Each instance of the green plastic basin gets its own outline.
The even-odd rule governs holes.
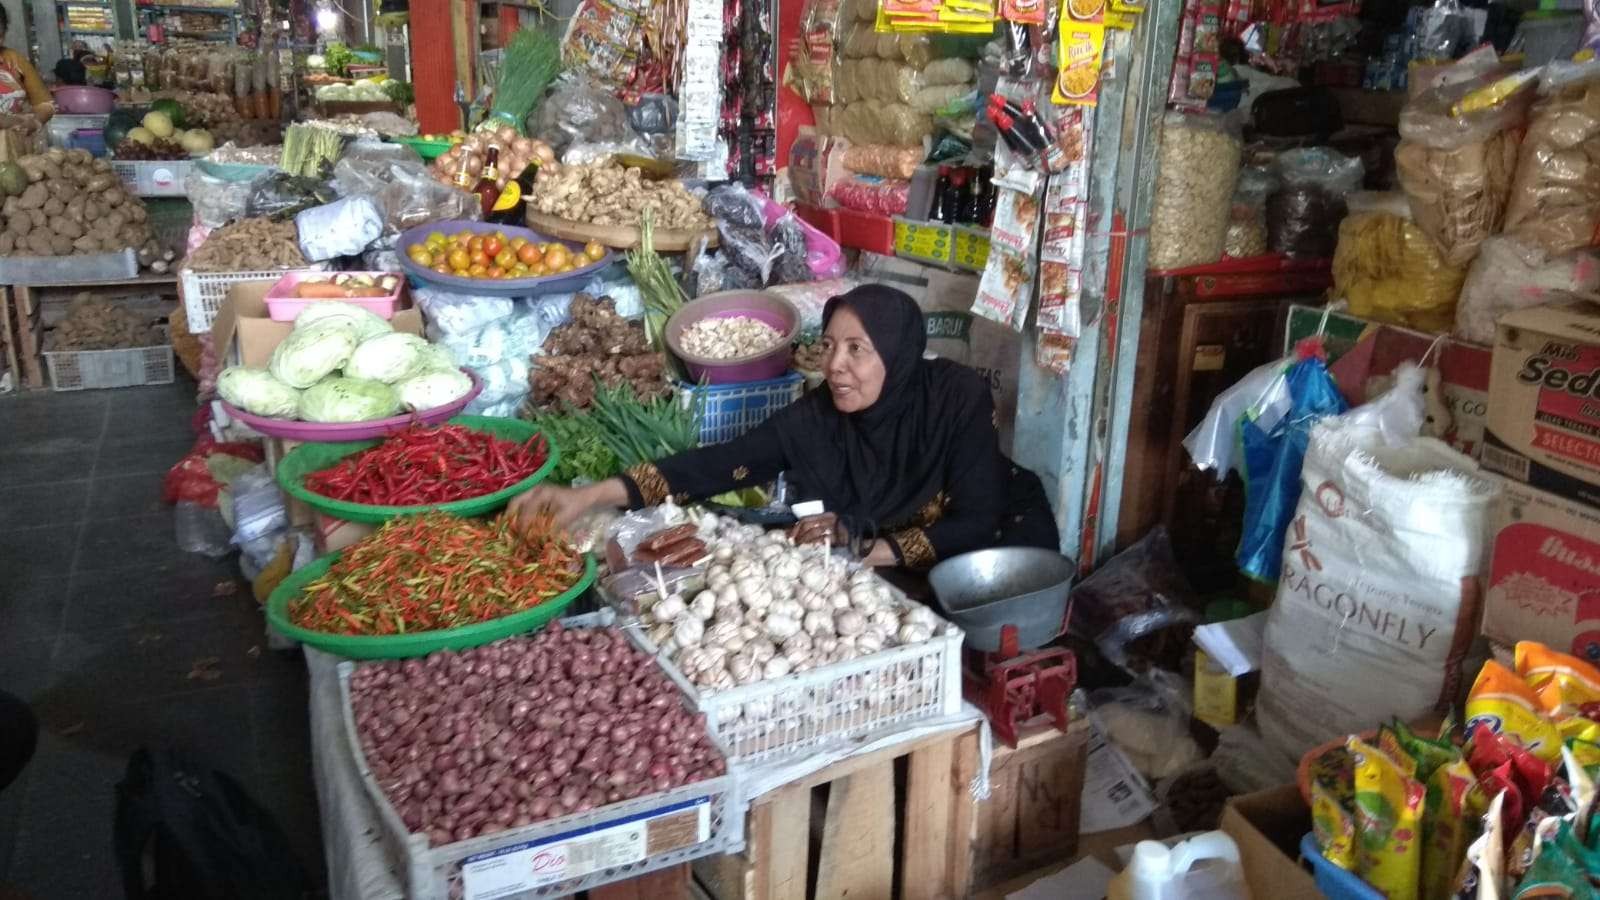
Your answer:
[[[431,161],[442,155],[455,145],[453,141],[446,139],[427,140],[420,137],[408,136],[396,136],[388,139],[391,141],[409,146],[416,151],[424,161]]]
[[[421,656],[444,649],[459,650],[483,645],[502,638],[537,630],[563,613],[596,579],[596,563],[592,555],[585,554],[585,571],[578,581],[565,592],[532,608],[496,619],[448,630],[420,632],[400,635],[339,635],[305,629],[290,622],[287,609],[289,603],[300,596],[305,586],[325,573],[342,555],[341,551],[320,558],[289,576],[269,595],[266,614],[272,626],[288,637],[326,652],[350,659],[395,659]]]
[[[508,487],[487,495],[442,503],[407,506],[385,506],[361,504],[333,499],[313,492],[304,483],[312,473],[333,467],[346,457],[379,444],[379,440],[302,444],[286,455],[277,467],[276,479],[286,492],[327,515],[347,521],[378,525],[396,517],[438,510],[465,517],[481,516],[502,508],[515,496],[544,480],[554,469],[559,459],[559,449],[547,438],[547,461],[530,476]],[[462,425],[474,431],[489,433],[503,440],[524,443],[539,433],[536,426],[524,420],[468,415],[449,418],[448,423]]]

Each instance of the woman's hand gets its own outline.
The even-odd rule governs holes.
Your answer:
[[[512,500],[508,508],[519,526],[526,527],[535,516],[542,514],[553,515],[556,525],[561,528],[567,528],[592,509],[604,505],[619,507],[627,504],[627,491],[620,479],[612,479],[578,488],[549,485],[537,485]]]
[[[834,546],[845,546],[849,540],[848,535],[834,513],[823,513],[801,519],[789,529],[788,536],[798,544],[809,544],[820,543],[830,538]]]

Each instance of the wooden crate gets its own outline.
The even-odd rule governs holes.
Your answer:
[[[1082,719],[1073,721],[1065,734],[1053,729],[1025,732],[1016,749],[1000,746],[993,755],[990,771],[991,797],[976,807],[971,844],[973,886],[982,889],[1055,861],[1072,858],[1078,848],[1080,802],[1083,789],[1089,724]]]
[[[40,306],[30,288],[18,286],[0,287],[0,327],[6,346],[6,366],[13,372],[17,388],[42,388],[45,384],[42,351],[43,326]]]
[[[47,382],[42,355],[45,333],[57,323],[71,299],[81,292],[104,297],[110,302],[152,304],[157,307],[170,307],[176,284],[175,275],[147,273],[134,278],[107,282],[79,282],[48,285],[15,285],[0,287],[0,338],[4,339],[7,366],[17,374],[17,382],[20,387],[37,389],[47,387]]]
[[[954,900],[970,895],[970,845],[975,807],[967,788],[978,767],[976,726],[844,760],[754,800],[747,817],[747,846],[743,853],[709,857],[693,862],[696,879],[712,900],[891,900]]]

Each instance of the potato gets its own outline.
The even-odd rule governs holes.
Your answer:
[[[54,219],[61,217],[65,213],[66,203],[59,197],[52,196],[45,203],[42,209],[47,218]]]
[[[118,186],[105,190],[100,196],[103,203],[109,207],[117,207],[124,203],[127,199],[126,193]]]
[[[18,205],[22,210],[35,210],[42,206],[48,197],[48,189],[41,183],[33,183],[20,195]]]
[[[55,255],[71,255],[73,251],[73,246],[72,239],[58,235],[51,239],[52,250]]]
[[[52,239],[48,231],[41,229],[30,233],[26,242],[28,250],[33,254],[45,256],[54,255]]]
[[[86,224],[91,224],[103,217],[108,211],[104,206],[91,197],[85,198],[84,211],[84,220]]]
[[[84,235],[74,240],[72,245],[75,250],[84,253],[95,253],[100,251],[100,242],[97,238],[90,235]]]
[[[92,193],[104,191],[119,184],[119,181],[114,176],[107,174],[103,174],[92,177],[85,186],[85,190]]]
[[[148,213],[146,208],[141,204],[130,204],[124,207],[130,221],[137,223],[145,223],[148,219]]]
[[[94,159],[90,165],[91,171],[97,174],[107,174],[113,172],[111,163],[103,159]]]
[[[66,205],[65,212],[66,216],[81,225],[85,220],[85,209],[87,201],[84,197],[80,195],[71,199]]]
[[[61,199],[63,204],[73,196],[77,194],[79,190],[74,183],[66,180],[53,180],[45,182],[50,197]]]
[[[0,204],[0,215],[4,215],[8,219],[13,216],[21,209],[18,203],[18,197],[14,196],[10,196],[5,199],[4,204]]]
[[[22,214],[9,217],[8,222],[7,233],[15,234],[19,238],[24,237],[32,230],[32,218],[24,211]]]
[[[81,223],[73,219],[63,216],[53,220],[52,227],[56,234],[72,239],[80,237],[85,233]]]
[[[81,164],[87,164],[92,162],[94,158],[87,150],[80,148],[75,148],[67,152],[67,157],[74,162]]]
[[[36,230],[46,225],[46,218],[42,210],[38,209],[28,210],[28,214],[32,221],[33,226]]]

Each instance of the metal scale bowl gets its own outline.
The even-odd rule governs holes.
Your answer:
[[[964,696],[986,712],[1000,740],[1015,748],[1021,728],[1045,718],[1063,732],[1068,726],[1067,699],[1076,684],[1075,654],[1064,648],[1037,649],[1058,636],[1064,628],[1071,584],[1076,572],[1076,562],[1058,553],[1040,548],[1007,547],[983,550],[954,557],[935,566],[928,575],[940,612],[965,631]]]

